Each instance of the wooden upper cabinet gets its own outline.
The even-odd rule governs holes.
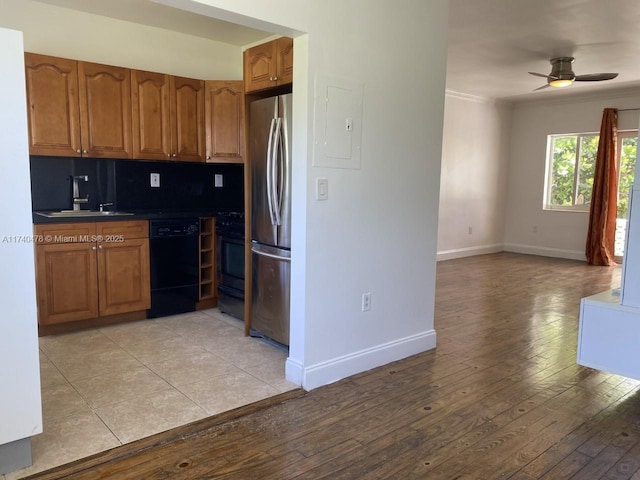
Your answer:
[[[165,74],[131,70],[132,96],[133,148],[133,159],[150,159],[165,160],[171,158],[171,126],[169,102],[169,76]]]
[[[277,73],[278,79],[277,81],[278,85],[282,85],[291,84],[293,81],[293,38],[282,37],[276,40],[277,62]]]
[[[131,70],[132,92],[133,142],[133,158],[146,159],[190,161],[204,161],[205,153],[204,108],[204,81],[179,77],[157,73]]]
[[[126,158],[204,162],[206,149],[205,116],[205,82],[200,80],[28,53],[25,53],[25,61],[30,155],[81,156],[97,158]],[[232,150],[231,155],[237,155],[238,151]]]
[[[247,49],[244,53],[244,80],[245,92],[249,93],[284,85],[291,84],[293,79],[293,39],[286,37],[281,38]]]
[[[131,78],[129,69],[85,62],[78,62],[78,76],[82,145],[83,155],[96,158],[132,158],[131,123]]]
[[[245,144],[245,120],[243,86],[243,81],[206,81],[205,86],[205,119],[206,141],[206,162],[219,162],[242,163],[244,158]]]
[[[131,122],[130,75],[128,69],[95,64],[55,57],[25,53],[25,65],[30,155],[79,156],[114,158],[131,158]]]
[[[50,155],[76,157],[81,155],[78,95],[77,61],[29,53],[25,53],[25,68],[29,141],[29,152],[33,155]]]
[[[172,129],[172,160],[205,161],[204,104],[204,81],[194,79],[171,76],[170,81],[170,101],[171,117],[173,122]]]

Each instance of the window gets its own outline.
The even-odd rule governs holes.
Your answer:
[[[554,135],[548,136],[547,174],[545,189],[545,209],[588,212],[590,207],[591,195],[599,135],[592,133]],[[629,191],[633,182],[637,144],[637,131],[618,131],[617,171],[619,175],[618,184],[618,218],[626,218],[628,203]]]

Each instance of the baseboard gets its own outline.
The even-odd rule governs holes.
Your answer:
[[[0,477],[4,478],[3,475],[28,467],[32,465],[31,437],[23,438],[6,444],[0,445]]]
[[[586,257],[584,251],[567,250],[554,248],[542,247],[518,244],[504,244],[504,251],[516,253],[535,255],[558,258],[562,258],[582,261],[586,261]]]
[[[303,381],[303,377],[304,369],[303,365],[298,360],[288,357],[285,363],[285,376],[286,380],[298,385],[302,385]]]
[[[504,244],[492,244],[494,245],[489,245],[469,247],[459,249],[443,250],[437,252],[437,261],[453,259],[486,254],[497,253],[504,250]]]
[[[305,390],[309,390],[332,383],[346,377],[359,373],[432,349],[436,348],[436,334],[435,329],[412,336],[407,337],[391,342],[313,365],[305,367],[295,360],[288,359],[286,365],[287,379],[301,385]]]

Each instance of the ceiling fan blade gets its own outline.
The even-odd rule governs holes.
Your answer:
[[[533,90],[534,91],[538,91],[549,87],[549,84],[546,84],[542,86]]]
[[[547,74],[543,74],[534,72],[528,72],[529,74],[540,77],[547,78],[548,75]]]
[[[619,73],[598,73],[596,74],[591,74],[579,75],[575,77],[575,81],[601,81],[613,79],[617,77]]]

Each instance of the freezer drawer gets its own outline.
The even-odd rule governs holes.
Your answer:
[[[251,324],[252,328],[284,345],[289,345],[289,318],[290,312],[289,308],[290,292],[290,251],[254,245],[252,249],[252,310]]]

